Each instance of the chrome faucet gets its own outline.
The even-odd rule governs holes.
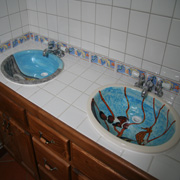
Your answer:
[[[152,76],[154,77],[152,77],[146,81],[143,87],[143,89],[141,93],[141,95],[143,98],[147,98],[146,97],[149,91],[150,92],[151,92],[154,86],[154,83],[153,82],[156,77]]]
[[[160,97],[164,96],[163,95],[162,87],[163,89],[162,85],[162,81],[160,80],[159,80],[156,85],[155,88],[155,94]]]
[[[58,45],[56,45],[54,41],[50,41],[48,44],[48,48],[43,51],[43,56],[44,56],[48,57],[49,53],[51,53],[59,57],[63,57],[65,55],[64,51],[62,51]]]

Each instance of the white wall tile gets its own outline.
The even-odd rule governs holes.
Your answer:
[[[141,11],[150,12],[152,0],[133,0],[132,3],[131,7],[132,9]]]
[[[55,0],[46,0],[46,3],[47,13],[51,14],[56,15],[57,11],[57,1]]]
[[[165,49],[165,43],[159,42],[160,41],[156,41],[149,39],[147,39],[145,47],[144,58],[144,59],[148,60],[157,64],[162,64],[163,57]]]
[[[28,17],[28,12],[27,11],[23,11],[19,14],[21,15],[22,26],[28,25],[29,24]]]
[[[46,0],[37,0],[37,10],[40,12],[46,12]]]
[[[175,4],[175,0],[153,0],[152,9],[152,13],[153,13],[166,16],[172,16]]]
[[[90,22],[91,23],[95,23],[95,4],[93,3],[82,2],[82,21]]]
[[[69,43],[68,36],[67,35],[59,34],[58,35],[59,39],[58,37],[59,41],[66,43]]]
[[[125,63],[128,63],[126,64],[132,65],[136,67],[141,68],[142,60],[142,59],[128,55],[125,55]]]
[[[111,21],[111,6],[109,6],[97,4],[96,7],[96,24],[105,26],[110,27]]]
[[[94,43],[92,43],[85,41],[82,40],[82,48],[89,51],[94,52]]]
[[[75,37],[76,38],[80,38],[81,36],[81,22],[79,21],[70,19],[69,22],[69,35]]]
[[[135,11],[131,11],[130,16],[129,30],[128,31],[135,34],[143,36],[145,36],[147,32],[147,28],[149,20],[149,14]]]
[[[110,49],[109,53],[109,57],[113,59],[117,60],[121,62],[124,62],[124,55],[125,57],[124,53],[121,53]]]
[[[57,32],[57,16],[48,14],[47,16],[48,22],[48,29],[53,31]]]
[[[94,43],[95,35],[95,25],[94,24],[86,23],[82,22],[82,39],[90,42]]]
[[[19,1],[17,0],[7,0],[8,11],[10,15],[11,14],[14,13],[19,12]]]
[[[81,0],[83,1],[90,2],[94,2],[95,4],[96,0]]]
[[[18,37],[22,35],[22,28],[18,28],[20,29],[17,29],[13,31],[12,32],[12,37],[14,38]]]
[[[180,65],[179,61],[180,53],[180,47],[169,45],[167,45],[167,46],[164,59],[163,64],[165,66],[171,68],[175,70],[180,71]]]
[[[0,4],[1,2],[0,9],[0,17],[2,17],[8,15],[7,5],[6,4],[6,0],[1,0]]]
[[[130,34],[128,34],[127,44],[127,48],[126,51],[129,55],[133,55],[137,57],[142,58],[143,54],[144,47],[145,43],[145,38],[138,36]]]
[[[96,3],[99,3],[108,5],[112,5],[112,1],[114,0],[96,0]]]
[[[30,31],[29,26],[30,25],[27,25],[22,27],[23,33],[26,33]]]
[[[105,27],[100,26],[96,26],[95,41],[96,44],[101,45],[107,47],[109,46],[109,39],[110,33],[110,29]]]
[[[46,13],[44,13],[38,12],[38,17],[39,27],[47,29],[47,17]]]
[[[179,18],[180,20],[180,0],[177,0],[175,9],[174,16],[175,18]]]
[[[58,32],[63,34],[68,35],[68,19],[63,17],[58,17]]]
[[[19,0],[19,5],[20,11],[28,9],[27,8],[27,4],[25,0]]]
[[[121,52],[125,52],[126,40],[127,33],[120,31],[111,29],[111,33],[110,38],[111,36],[110,43],[110,48]]]
[[[20,13],[17,13],[9,16],[10,22],[11,30],[14,30],[21,27],[21,20]]]
[[[158,40],[165,42],[166,42],[169,30],[171,19],[166,17],[154,15],[151,15],[150,18],[150,22],[148,32],[148,37],[153,39]]]
[[[29,28],[31,32],[35,33],[39,33],[39,28],[37,26],[29,25]]]
[[[172,79],[176,81],[180,81],[180,72],[167,68],[163,66],[161,69],[161,71],[160,75],[161,75],[168,78]]]
[[[35,11],[28,10],[29,24],[31,25],[38,26],[38,19],[37,12],[33,12]]]
[[[10,26],[8,17],[6,16],[7,17],[0,18],[0,35],[4,34],[10,31]]]
[[[7,41],[11,39],[12,38],[11,33],[11,32],[4,34],[0,36],[1,42],[2,43]]]
[[[172,23],[169,36],[168,41],[170,43],[174,45],[180,46],[180,20],[178,20],[174,19],[172,22]]]
[[[81,20],[81,2],[79,1],[69,0],[69,17],[73,19],[80,20]]]
[[[56,40],[58,39],[58,35],[57,32],[52,31],[48,31],[49,37],[50,38]]]
[[[48,37],[48,30],[47,29],[39,28],[39,33],[44,36]]]
[[[95,53],[103,55],[108,56],[108,48],[103,47],[95,44]]]
[[[131,4],[131,0],[113,0],[113,5],[115,6],[127,8],[130,8]]]
[[[144,69],[154,73],[159,74],[160,72],[160,70],[161,66],[147,61],[143,60],[142,67],[142,69]]]
[[[112,22],[111,27],[115,29],[126,31],[127,31],[128,26],[129,14],[129,10],[121,8],[115,7],[113,7],[112,10]]]
[[[37,1],[35,0],[26,0],[27,4],[27,9],[32,10],[37,10]]]
[[[79,47],[81,47],[81,40],[76,38],[70,37],[69,38],[69,43],[74,46]]]
[[[68,1],[66,0],[57,0],[57,13],[59,16],[68,17]]]

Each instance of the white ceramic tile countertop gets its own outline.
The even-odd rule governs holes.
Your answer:
[[[103,85],[111,84],[115,83],[120,84],[135,84],[133,79],[114,72],[103,67],[91,63],[67,54],[63,59],[64,63],[64,69],[57,77],[50,81],[43,84],[35,85],[24,85],[16,84],[5,79],[0,71],[0,81],[21,95],[59,119],[94,141],[135,165],[145,171],[159,179],[165,180],[174,179],[180,179],[180,142],[170,150],[160,154],[145,154],[132,151],[123,148],[107,140],[98,132],[92,126],[87,114],[87,101],[89,96],[94,90]],[[45,46],[33,41],[29,41],[15,48],[9,50],[0,55],[0,64],[9,55],[15,52],[28,49],[44,49]],[[176,109],[180,109],[180,104],[179,102],[180,96],[175,97],[166,93],[165,100],[171,104],[175,102],[173,105]]]

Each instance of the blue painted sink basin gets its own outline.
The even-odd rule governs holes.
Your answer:
[[[97,89],[90,97],[88,103],[88,113],[91,122],[97,131],[98,131],[107,139],[114,143],[126,148],[140,152],[149,153],[158,153],[167,150],[173,146],[179,141],[180,135],[180,119],[178,115],[175,110],[159,98],[153,94],[149,93],[147,97],[144,100],[141,96],[141,90],[137,88],[129,86],[122,86],[115,85],[111,86],[107,86]]]
[[[28,50],[24,51],[18,52],[9,56],[2,62],[1,66],[1,70],[5,77],[10,80],[17,83],[24,84],[36,84],[45,82],[50,80],[57,76],[63,69],[64,64],[62,60],[58,57],[52,54],[48,54],[48,57],[44,56],[43,55],[43,51],[41,50]]]
[[[63,68],[63,64],[62,60],[58,57],[52,54],[49,54],[48,57],[43,56],[42,53],[43,53],[42,50],[26,50],[28,51],[23,51],[15,53],[14,56],[14,57],[19,68],[22,73],[28,76],[33,77],[40,79],[42,79],[54,73],[58,68],[61,69]]]

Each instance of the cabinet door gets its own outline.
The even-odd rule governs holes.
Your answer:
[[[18,145],[19,149],[19,153],[21,158],[21,163],[34,177],[38,177],[37,173],[35,160],[34,153],[32,145],[32,142],[30,134],[21,128],[15,121],[11,120],[12,130],[15,135],[16,141]]]
[[[20,156],[16,140],[15,139],[15,134],[14,134],[12,125],[10,121],[10,117],[0,111],[0,130],[1,136],[4,146],[9,153],[17,160],[20,161]]]
[[[45,179],[68,180],[70,179],[70,164],[69,164],[53,152],[47,148],[34,137],[33,138],[33,142],[35,150],[38,166],[40,171],[40,175],[41,179]],[[43,178],[45,177],[45,173],[48,177],[47,178]]]
[[[72,168],[72,180],[91,180],[83,174],[75,168]]]
[[[81,172],[87,176],[91,179],[96,180],[105,180],[103,179],[110,180],[125,180],[125,178],[105,164],[94,157],[90,154],[85,151],[78,146],[76,144],[72,143],[71,154],[72,165],[78,169]]]

